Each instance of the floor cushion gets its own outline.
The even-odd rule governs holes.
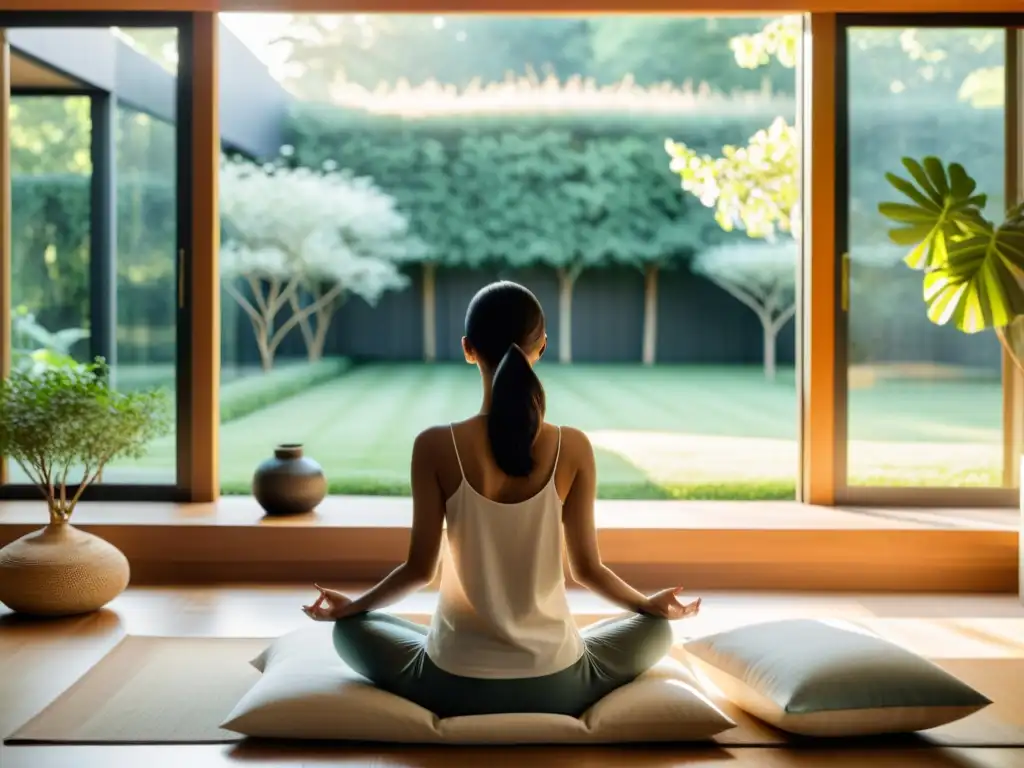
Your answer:
[[[235,707],[221,727],[252,737],[330,740],[350,740],[413,743],[506,744],[673,742],[705,740],[736,725],[697,690],[690,672],[677,662],[666,660],[631,683],[606,696],[580,718],[541,714],[498,714],[440,719],[412,702],[374,687],[344,664],[333,650],[329,625],[318,625],[288,634],[275,641],[251,663],[263,673],[260,679]]]
[[[750,625],[686,642],[684,646],[691,667],[699,681],[710,684],[737,707],[786,732],[812,736],[846,737],[925,730],[961,719],[991,704],[990,700],[928,660],[853,625],[813,620],[787,620]]]

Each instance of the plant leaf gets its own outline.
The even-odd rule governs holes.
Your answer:
[[[960,331],[971,333],[1009,325],[1017,315],[1024,314],[1024,228],[1009,224],[998,227],[976,227],[967,235],[952,241],[945,265],[926,274],[924,281],[924,298],[928,306],[928,316],[934,323],[942,325],[952,321]]]
[[[879,212],[891,221],[904,226],[891,229],[888,236],[893,243],[911,248],[904,261],[913,269],[933,270],[944,266],[948,257],[951,240],[961,237],[985,220],[980,213],[986,202],[985,195],[974,195],[977,184],[961,165],[954,163],[947,167],[936,157],[926,157],[921,163],[912,158],[903,158],[903,164],[914,181],[907,180],[893,174],[886,174],[886,179],[893,188],[910,202],[882,202],[878,208]]]

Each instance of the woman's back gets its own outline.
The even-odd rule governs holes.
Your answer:
[[[456,675],[479,678],[524,678],[553,674],[575,663],[583,653],[583,641],[571,616],[566,595],[563,565],[562,497],[559,491],[572,484],[571,467],[561,466],[562,430],[545,423],[540,431],[534,449],[534,470],[525,477],[508,477],[497,466],[487,449],[486,420],[476,418],[448,428],[451,460],[439,455],[439,484],[446,497],[445,509],[448,541],[443,553],[440,599],[428,636],[427,653],[439,668]]]
[[[676,598],[679,587],[648,597],[630,587],[601,563],[594,518],[596,467],[591,442],[578,430],[545,424],[546,394],[533,369],[547,348],[543,309],[528,288],[500,281],[481,289],[469,304],[462,343],[466,361],[479,369],[482,385],[480,413],[462,423],[424,430],[413,444],[411,467],[413,521],[407,561],[357,600],[319,587],[320,599],[303,609],[316,620],[336,620],[333,637],[338,654],[361,674],[384,689],[407,697],[441,717],[504,712],[549,712],[578,717],[603,696],[633,679],[668,651],[673,636],[665,619],[695,614],[700,601],[684,607]],[[563,566],[563,547],[575,580],[631,613],[579,632],[568,607]],[[433,580],[440,561],[443,565],[440,601],[430,628],[377,610]]]

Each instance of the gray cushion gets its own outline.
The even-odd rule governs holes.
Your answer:
[[[879,637],[852,626],[813,620],[786,620],[747,626],[687,642],[684,647],[695,671],[739,707],[781,729],[795,733],[825,736],[848,736],[923,730],[948,723],[980,710],[991,703],[989,699],[929,661]]]

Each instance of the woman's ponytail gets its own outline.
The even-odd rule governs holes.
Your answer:
[[[530,475],[533,469],[532,448],[544,419],[546,403],[545,392],[526,355],[518,345],[513,344],[504,355],[493,374],[490,412],[487,417],[488,434],[493,456],[498,467],[509,476],[522,477]]]

